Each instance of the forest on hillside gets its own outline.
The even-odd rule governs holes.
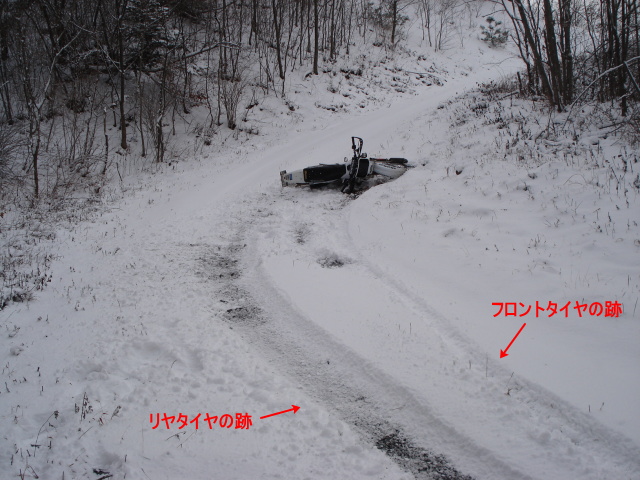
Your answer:
[[[367,0],[0,0],[0,194],[32,199],[57,194],[87,177],[106,175],[113,153],[131,150],[131,135],[135,133],[137,155],[165,162],[167,138],[179,117],[189,115],[194,108],[205,108],[208,115],[202,134],[224,124],[229,130],[237,128],[239,105],[256,103],[255,92],[286,98],[289,73],[298,69],[310,75],[323,75],[323,67],[349,54],[355,43],[380,46],[392,53],[403,47],[403,28],[411,17],[419,23],[426,46],[436,51],[459,48],[450,38],[458,25],[487,6],[506,20],[502,22],[487,14],[480,36],[495,47],[514,41],[523,60],[523,74],[517,76],[520,94],[539,96],[560,112],[584,101],[607,105],[612,114],[610,128],[628,130],[635,136],[640,129],[640,117],[637,105],[640,95],[640,35],[637,0],[381,0],[377,3]],[[118,132],[117,138],[107,132],[114,127]],[[45,186],[41,180],[45,173],[50,180]],[[252,86],[253,99],[246,93]]]

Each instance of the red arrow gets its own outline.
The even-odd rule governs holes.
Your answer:
[[[507,352],[516,339],[525,327],[526,323],[525,322],[513,338],[504,351],[500,349],[500,358],[503,358],[509,355]]]
[[[260,417],[260,419],[264,419],[270,417],[293,411],[294,415],[300,408],[299,406],[292,405],[292,408],[290,409],[267,415]]]

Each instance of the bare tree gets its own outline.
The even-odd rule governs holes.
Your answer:
[[[502,0],[502,5],[512,21],[515,31],[514,35],[528,71],[529,85],[535,90],[540,90],[548,99],[550,103],[560,109],[576,100],[575,89],[576,75],[584,85],[597,78],[593,84],[598,85],[597,98],[601,101],[608,99],[619,99],[622,116],[627,115],[628,103],[632,98],[639,100],[637,91],[630,92],[628,87],[634,85],[634,73],[628,64],[631,58],[638,55],[640,39],[638,21],[638,8],[636,0],[581,0],[580,11],[582,15],[578,16],[578,3],[573,0],[543,0],[539,3],[521,0]],[[579,46],[580,71],[576,73],[576,58],[575,25],[579,25],[586,41]],[[640,74],[640,68],[635,66],[636,73]]]
[[[18,131],[17,127],[6,122],[0,122],[0,193],[4,187],[13,183],[17,178],[15,171],[16,158],[20,148]]]
[[[69,40],[67,44],[61,45],[62,32],[56,39],[54,43],[59,46],[49,63],[38,54],[41,48],[40,39],[32,33],[33,19],[24,14],[16,18],[18,38],[16,44],[15,60],[18,72],[16,90],[22,94],[28,120],[27,135],[28,140],[29,162],[25,164],[24,171],[32,173],[34,198],[40,195],[40,187],[38,170],[42,143],[42,123],[45,107],[49,101],[50,95],[53,88],[55,71],[59,60],[66,49],[70,47],[76,39],[77,35]]]

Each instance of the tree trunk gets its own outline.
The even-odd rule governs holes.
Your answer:
[[[33,180],[34,178],[34,196],[37,200],[40,192],[39,183],[38,167],[40,144],[41,142],[40,135],[40,123],[39,118],[36,122],[35,141],[35,145],[32,154]]]
[[[391,1],[392,17],[392,24],[391,39],[391,43],[392,49],[395,45],[396,34],[398,11],[398,2],[397,0],[393,0]]]
[[[517,6],[524,35],[526,41],[529,45],[534,59],[534,64],[542,85],[542,92],[552,104],[553,101],[553,93],[550,82],[544,67],[542,56],[533,36],[527,15],[527,13],[521,0],[514,0],[514,4]],[[517,29],[519,26],[517,22],[513,22]]]
[[[117,32],[118,50],[118,65],[120,80],[119,106],[121,137],[121,148],[126,151],[127,147],[127,139],[125,113],[125,74],[124,51],[123,24],[127,1],[116,0],[116,12],[118,16]]]
[[[574,88],[573,58],[571,44],[571,25],[572,21],[571,0],[561,0],[560,5],[561,38],[562,72],[562,93],[565,106],[573,102]]]
[[[313,73],[314,75],[318,75],[318,64],[319,42],[319,26],[318,3],[319,0],[313,0],[314,4],[314,50]]]
[[[558,50],[555,32],[555,28],[552,8],[550,0],[543,0],[545,25],[545,39],[547,54],[550,70],[551,85],[552,89],[553,104],[560,110],[562,105],[562,99],[560,93],[562,86],[562,77],[560,64],[558,56]]]
[[[141,144],[141,155],[143,158],[146,157],[146,152],[144,132],[143,117],[144,113],[143,108],[143,96],[144,96],[141,79],[141,73],[138,71],[137,76],[138,97],[139,107],[139,125]]]
[[[272,3],[273,18],[275,34],[275,40],[274,40],[276,51],[278,67],[279,75],[282,80],[286,79],[285,78],[285,73],[283,67],[282,57],[281,50],[281,25],[279,21],[279,17],[278,6],[276,0],[272,0],[271,5]]]

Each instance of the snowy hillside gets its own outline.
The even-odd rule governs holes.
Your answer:
[[[236,130],[220,129],[209,146],[185,123],[172,140],[171,160],[164,164],[123,158],[98,202],[30,216],[11,208],[2,217],[3,240],[14,256],[29,252],[21,266],[22,296],[1,308],[0,477],[55,479],[414,479],[640,479],[640,184],[638,150],[624,138],[599,129],[590,110],[554,115],[541,102],[521,98],[508,78],[522,66],[512,47],[491,48],[479,39],[477,24],[453,38],[461,47],[438,52],[428,49],[416,24],[408,24],[408,47],[401,52],[359,51],[312,77],[303,68],[288,74],[291,90],[286,99],[269,96],[248,107]],[[349,157],[351,135],[362,137],[369,157],[408,157],[411,167],[402,177],[347,196],[337,188],[281,188],[278,173]]]

